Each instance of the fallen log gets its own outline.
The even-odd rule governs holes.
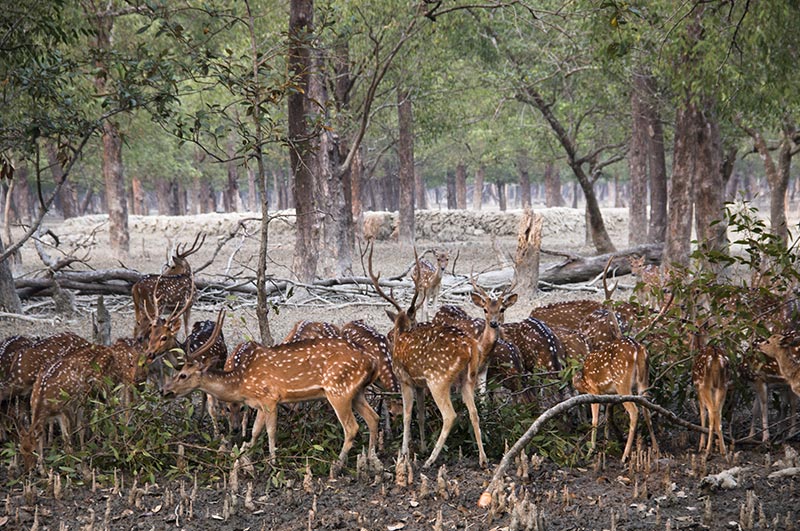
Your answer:
[[[629,258],[643,256],[646,264],[661,264],[663,252],[663,244],[646,244],[613,253],[587,257],[575,255],[566,257],[566,260],[556,265],[549,267],[540,273],[538,280],[555,285],[579,283],[592,280],[602,273],[610,257],[614,256],[609,269],[617,275],[622,275],[631,273]]]

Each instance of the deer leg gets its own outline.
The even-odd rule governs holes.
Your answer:
[[[346,463],[347,457],[358,431],[358,424],[352,411],[353,399],[346,396],[328,395],[327,397],[329,402],[332,406],[343,429],[344,435],[344,441],[337,461],[331,468],[331,475],[335,477]],[[372,444],[372,431],[371,429],[370,441]]]
[[[405,456],[409,457],[409,443],[411,435],[411,418],[414,400],[415,391],[408,385],[402,382],[400,386],[403,408],[403,437],[401,454]]]
[[[423,466],[424,468],[428,468],[435,461],[442,449],[456,418],[456,414],[450,398],[450,383],[444,382],[431,389],[431,393],[436,404],[442,416],[442,428],[432,453]]]
[[[715,414],[716,430],[719,442],[720,451],[723,457],[726,456],[726,448],[722,430],[721,427],[722,411],[725,400],[726,390],[724,388],[715,392]]]
[[[486,468],[488,465],[488,461],[483,448],[479,417],[474,400],[474,387],[467,382],[462,385],[462,399],[468,410],[476,441],[479,452],[479,463],[481,467]]]
[[[420,438],[420,442],[419,446],[422,453],[427,452],[427,446],[425,436],[426,410],[425,409],[425,388],[414,387],[414,391],[416,402],[418,422],[418,426]]]
[[[209,416],[212,424],[212,428],[213,434],[215,438],[220,438],[220,431],[219,426],[217,420],[217,409],[216,405],[217,401],[211,394],[205,396],[205,409]]]
[[[705,402],[702,398],[698,397],[700,422],[701,427],[706,428],[707,422],[708,414]],[[706,439],[707,435],[701,432],[699,445],[698,452],[702,450],[705,445],[706,447]],[[711,433],[709,429],[708,438],[711,439]],[[705,452],[708,453],[708,450]],[[709,443],[710,446],[710,440]]]
[[[635,437],[636,428],[638,419],[638,409],[636,404],[628,402],[623,404],[629,415],[630,419],[628,436],[625,449],[623,454],[622,461],[624,462],[628,457],[632,448],[632,444]]]
[[[364,419],[369,431],[369,436],[368,453],[370,458],[375,457],[376,455],[376,449],[379,419],[378,414],[374,411],[365,398],[363,392],[359,392],[354,399],[353,405],[357,413]]]
[[[591,403],[592,422],[592,426],[589,451],[592,452],[595,450],[596,442],[597,428],[599,421],[599,417],[600,403]]]

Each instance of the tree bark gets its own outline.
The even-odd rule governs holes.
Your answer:
[[[74,217],[78,215],[77,202],[75,196],[75,189],[71,182],[67,181],[62,186],[56,199],[58,207],[61,211],[63,218],[66,219]],[[64,180],[64,172],[58,151],[58,147],[54,141],[50,140],[46,142],[46,149],[48,160],[54,181],[56,184]]]
[[[697,130],[699,134],[695,139],[696,151],[693,181],[694,185],[696,234],[698,242],[712,251],[725,251],[727,247],[727,225],[724,218],[724,187],[722,168],[722,151],[718,124],[713,109],[713,104],[707,101],[697,116]],[[708,263],[709,267],[717,268],[715,264]]]
[[[517,247],[515,261],[515,278],[516,292],[529,301],[538,291],[540,256],[542,233],[543,218],[541,214],[535,214],[528,206],[524,211],[519,223]]]
[[[698,116],[699,112],[694,103],[687,99],[678,110],[676,117],[673,163],[673,168],[669,198],[669,207],[668,230],[666,236],[664,261],[669,264],[676,263],[683,265],[688,265],[690,250],[692,221],[693,217],[693,183],[695,152],[695,139],[701,134],[697,129]]]
[[[131,210],[134,215],[146,215],[145,194],[144,190],[142,186],[141,180],[137,178],[133,178],[131,182],[131,196],[132,194]]]
[[[500,211],[505,212],[507,208],[506,183],[501,181],[497,181],[497,187],[498,205]]]
[[[667,217],[667,172],[663,129],[657,100],[655,96],[654,78],[648,77],[648,99],[645,108],[648,127],[648,150],[650,201],[650,215],[648,233],[648,242],[653,243],[663,243],[666,237]]]
[[[414,204],[414,193],[415,189],[414,168],[413,119],[413,112],[410,94],[407,90],[397,89],[398,105],[398,127],[399,131],[398,144],[400,200],[398,233],[399,243],[409,245],[413,244],[415,237]]]
[[[20,298],[16,289],[11,266],[11,260],[3,260],[0,264],[0,309],[10,313],[22,313],[22,308]],[[5,252],[5,243],[0,238],[0,254]]]
[[[479,211],[481,210],[484,184],[485,178],[485,165],[479,162],[475,175],[475,181],[473,193],[473,209]]]
[[[415,205],[417,209],[428,209],[429,205],[428,204],[424,175],[420,169],[415,167],[415,195],[416,193]]]
[[[227,137],[226,150],[227,160],[225,164],[227,173],[227,179],[225,188],[223,194],[223,207],[226,212],[237,212],[239,204],[238,169],[236,158],[236,139],[232,131]]]
[[[128,214],[123,173],[122,152],[122,144],[119,128],[116,122],[110,119],[104,122],[102,126],[102,143],[103,147],[102,164],[102,171],[105,187],[105,194],[109,219],[109,237],[111,249],[125,256],[129,251],[129,243]],[[109,77],[108,66],[103,59],[111,50],[111,34],[113,26],[113,17],[103,13],[95,13],[96,21],[96,40],[95,45],[97,49],[95,87],[97,95],[104,95],[107,91],[106,84]]]
[[[631,94],[631,136],[629,141],[628,160],[629,165],[630,185],[629,220],[628,235],[629,245],[638,245],[646,242],[648,229],[647,214],[647,188],[648,176],[647,167],[648,147],[647,123],[645,111],[646,86],[643,74],[637,70],[633,74],[633,80]]]
[[[309,102],[307,98],[311,66],[311,51],[306,43],[313,32],[313,0],[291,0],[290,5],[289,42],[289,72],[297,89],[290,92],[288,98],[288,136],[291,167],[294,185],[294,195],[297,229],[293,267],[293,271],[302,282],[312,281],[316,272],[318,256],[318,240],[319,230],[316,220],[316,204],[314,194],[314,183],[312,169],[316,167],[313,150],[309,140],[309,132],[306,126]]]
[[[456,208],[461,210],[466,209],[466,177],[467,173],[466,168],[466,164],[462,161],[456,165],[455,180],[456,204]]]
[[[551,162],[547,162],[545,165],[544,177],[545,199],[545,203],[547,207],[560,207],[565,205],[565,202],[562,193],[560,176],[558,168]]]
[[[522,209],[531,208],[531,196],[530,167],[530,160],[528,156],[524,151],[519,151],[517,158],[517,163],[519,175],[519,180],[521,200]]]
[[[456,189],[456,176],[454,171],[448,170],[446,174],[447,202],[447,208],[450,210],[454,210],[457,208]]]

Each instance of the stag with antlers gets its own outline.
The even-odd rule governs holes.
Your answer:
[[[133,301],[135,317],[134,338],[144,340],[153,335],[151,328],[158,318],[167,312],[171,312],[169,321],[175,320],[181,317],[184,330],[188,335],[191,307],[196,294],[193,272],[187,260],[188,257],[200,250],[205,240],[205,234],[198,234],[191,247],[187,249],[185,244],[179,244],[171,263],[161,275],[146,275],[132,286],[131,293]],[[176,334],[180,329],[181,321],[177,321],[173,326],[177,326]]]
[[[438,457],[457,417],[450,398],[451,387],[460,384],[462,400],[467,408],[478,448],[480,465],[484,467],[488,464],[482,443],[479,419],[474,400],[474,392],[479,373],[496,341],[502,313],[517,301],[517,295],[504,292],[498,297],[492,297],[472,283],[476,289],[472,294],[472,302],[482,308],[485,314],[484,329],[479,339],[457,328],[429,323],[415,324],[416,302],[420,294],[419,282],[415,283],[415,290],[408,310],[404,310],[392,295],[387,295],[380,286],[379,274],[373,273],[371,245],[368,264],[370,277],[377,293],[396,308],[397,313],[386,311],[394,325],[389,337],[393,347],[393,363],[400,386],[403,405],[403,433],[402,454],[408,456],[410,444],[411,416],[415,395],[421,407],[425,387],[430,391],[443,418],[443,425],[435,446],[423,467],[429,467]],[[424,419],[421,414],[419,421],[421,437],[424,442]],[[415,260],[419,261],[415,249]]]

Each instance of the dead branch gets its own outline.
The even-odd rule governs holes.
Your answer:
[[[548,421],[563,414],[576,406],[595,403],[604,404],[616,404],[631,402],[661,414],[669,421],[685,428],[702,433],[708,433],[707,429],[693,424],[680,418],[672,412],[638,395],[591,395],[585,394],[570,398],[553,406],[544,412],[533,422],[529,428],[505,454],[496,468],[491,481],[489,485],[482,495],[479,503],[480,507],[488,507],[491,498],[502,486],[503,478],[508,468],[521,451],[525,448]]]

